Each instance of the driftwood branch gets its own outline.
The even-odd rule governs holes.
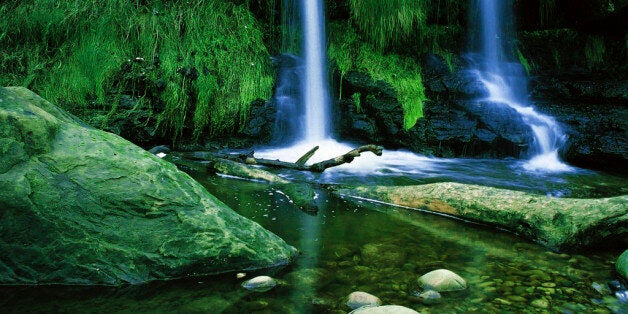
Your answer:
[[[294,163],[277,160],[254,158],[256,164],[276,168],[283,168],[315,172],[322,172],[326,169],[351,162],[362,153],[368,151],[373,153],[378,156],[381,156],[383,148],[381,146],[373,145],[365,145],[350,151],[343,155],[330,159],[309,165],[301,164],[297,162]],[[307,154],[313,154],[316,149],[313,149],[300,159],[308,159],[312,157]]]
[[[299,165],[304,165],[314,154],[319,148],[319,146],[316,146],[310,150],[296,161],[295,163]]]
[[[378,156],[382,155],[383,147],[371,144],[359,147],[337,157],[309,165],[305,164],[314,154],[318,150],[318,146],[313,148],[295,162],[287,162],[279,160],[273,160],[253,157],[253,152],[236,154],[225,154],[205,152],[200,152],[184,153],[185,158],[200,160],[211,160],[216,158],[225,159],[242,163],[249,164],[261,165],[274,168],[280,168],[316,172],[322,172],[329,168],[352,162],[355,158],[359,156],[364,152],[371,152]]]

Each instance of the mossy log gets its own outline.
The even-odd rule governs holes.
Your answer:
[[[334,192],[338,195],[360,200],[368,199],[413,209],[428,211],[494,226],[507,230],[556,250],[572,250],[597,244],[604,241],[613,241],[626,238],[628,231],[628,195],[596,199],[555,198],[523,192],[466,184],[444,182],[412,186],[372,186],[340,189]]]

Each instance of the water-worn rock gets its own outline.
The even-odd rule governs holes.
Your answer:
[[[418,314],[418,312],[409,308],[397,305],[386,305],[384,306],[364,307],[355,310],[350,313],[354,314]]]
[[[532,137],[532,132],[515,110],[501,104],[480,100],[472,100],[486,95],[487,90],[477,75],[465,70],[455,74],[446,74],[444,79],[429,81],[427,91],[433,88],[439,91],[428,95],[429,100],[423,103],[423,116],[412,129],[405,130],[403,123],[403,108],[393,88],[385,82],[372,80],[368,75],[356,72],[349,72],[343,77],[343,94],[346,98],[342,99],[338,107],[339,113],[338,133],[344,138],[378,144],[391,148],[403,147],[416,152],[446,157],[463,156],[502,157],[509,156],[518,157],[521,152],[525,150]],[[355,95],[359,96],[359,107],[356,101]]]
[[[418,297],[423,304],[430,305],[438,303],[441,301],[441,294],[438,292],[434,290],[426,290],[418,295]]]
[[[244,282],[242,285],[245,289],[257,292],[265,292],[271,289],[277,285],[276,281],[272,278],[268,276],[258,276]]]
[[[467,285],[465,280],[454,272],[444,269],[438,269],[425,274],[418,279],[419,284],[425,289],[429,289],[434,290],[438,292],[457,291],[466,289]]]
[[[619,257],[616,263],[616,269],[619,274],[625,278],[623,279],[628,279],[628,250],[625,250]]]
[[[607,198],[593,199],[580,199],[556,198],[516,191],[458,183],[435,183],[417,186],[373,187],[360,187],[352,189],[341,189],[335,192],[340,195],[364,197],[398,205],[441,213],[505,228],[554,249],[573,249],[594,244],[606,239],[624,239],[628,233],[628,195]]]
[[[368,293],[360,291],[355,291],[350,294],[347,298],[346,304],[352,309],[356,309],[365,306],[376,306],[381,305],[381,300],[377,297]]]
[[[116,285],[248,269],[254,269],[285,264],[295,255],[295,250],[279,238],[255,223],[237,214],[205,190],[202,186],[167,162],[115,135],[91,128],[28,90],[23,88],[0,88],[0,253],[0,284],[85,284]]]

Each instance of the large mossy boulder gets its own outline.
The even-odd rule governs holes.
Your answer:
[[[173,165],[159,159],[120,137],[89,127],[25,88],[0,88],[0,284],[48,284],[117,285],[249,269],[256,269],[286,264],[294,257],[296,250],[258,224],[240,216],[206,191],[203,187]]]
[[[342,196],[354,196],[381,201],[410,208],[430,211],[463,218],[468,220],[496,226],[510,230],[522,236],[540,243],[550,248],[560,250],[570,250],[595,244],[606,239],[625,239],[628,234],[628,195],[607,198],[591,199],[556,198],[522,192],[483,186],[455,183],[435,183],[417,186],[379,186],[341,189],[335,192]]]

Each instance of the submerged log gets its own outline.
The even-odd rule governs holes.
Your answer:
[[[335,194],[359,200],[368,199],[390,204],[402,206],[409,209],[414,209],[438,213],[480,223],[497,226],[501,229],[509,230],[523,237],[533,240],[554,250],[569,251],[607,241],[615,241],[626,238],[628,234],[628,195],[596,199],[557,198],[523,192],[466,184],[445,182],[411,186],[374,186],[339,189]]]

